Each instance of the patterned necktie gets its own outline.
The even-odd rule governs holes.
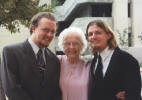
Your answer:
[[[45,70],[45,65],[46,65],[43,57],[43,53],[41,49],[40,48],[37,54],[37,60],[40,73],[41,74],[41,78],[44,79],[44,72],[46,69]]]

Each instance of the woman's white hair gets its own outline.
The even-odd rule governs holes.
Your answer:
[[[74,33],[78,35],[80,37],[80,41],[83,45],[82,46],[81,54],[82,53],[86,50],[87,46],[87,42],[84,32],[82,31],[83,30],[77,27],[70,27],[65,29],[60,33],[60,34],[58,38],[58,45],[61,50],[64,51],[64,41],[67,36],[71,34],[75,34]]]

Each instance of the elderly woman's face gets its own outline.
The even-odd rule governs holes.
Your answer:
[[[80,52],[82,49],[82,44],[80,36],[79,36],[76,34],[70,33],[72,34],[70,34],[67,36],[66,37],[64,40],[64,51],[67,57],[74,58],[75,58],[79,57],[80,53]]]

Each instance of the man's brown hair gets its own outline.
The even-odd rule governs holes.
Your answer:
[[[42,18],[46,18],[50,20],[55,21],[57,24],[57,22],[53,14],[49,12],[40,12],[38,13],[32,17],[31,21],[30,22],[30,28],[29,26],[30,30],[30,34],[32,34],[32,26],[36,26],[37,27],[39,22]]]
[[[94,24],[98,26],[99,27],[104,30],[105,33],[106,31],[106,34],[110,34],[111,36],[111,37],[108,41],[108,45],[110,49],[115,49],[117,46],[116,37],[115,39],[114,33],[110,27],[105,21],[101,20],[94,20],[90,22],[87,26],[86,31],[86,36],[88,40],[88,29],[89,27],[94,25]]]

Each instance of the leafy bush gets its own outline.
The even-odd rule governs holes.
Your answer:
[[[29,23],[31,19],[33,16],[34,15],[39,12],[47,11],[52,12],[54,9],[56,5],[57,1],[58,0],[54,0],[54,2],[52,2],[52,5],[48,4],[39,5],[40,1],[41,0],[0,0],[0,26],[4,27],[10,31],[12,33],[14,33],[19,32],[20,28],[20,26],[21,24],[27,27],[29,26]]]
[[[139,64],[142,69],[142,63],[139,63]]]

